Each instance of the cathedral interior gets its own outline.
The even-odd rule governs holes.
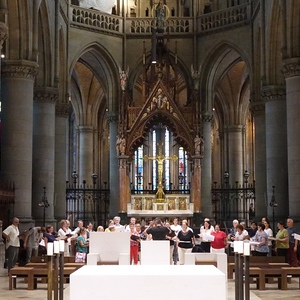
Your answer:
[[[78,219],[104,226],[109,218],[120,214],[123,224],[131,216],[147,221],[157,216],[167,219],[175,217],[187,218],[192,226],[199,226],[205,216],[222,223],[236,218],[247,222],[267,216],[274,222],[291,217],[298,223],[300,214],[299,196],[300,186],[300,101],[300,2],[289,0],[260,1],[256,0],[116,0],[109,1],[84,0],[0,0],[1,79],[0,120],[0,219],[6,227],[14,215],[20,219],[20,228],[26,229],[36,224],[55,224],[62,219],[69,218],[75,224]]]

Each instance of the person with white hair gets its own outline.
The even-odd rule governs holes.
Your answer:
[[[114,225],[116,229],[117,232],[123,232],[124,230],[124,226],[120,224],[121,218],[119,216],[115,216],[113,219],[114,223]]]
[[[239,223],[240,222],[236,219],[235,218],[232,222],[233,226],[229,231],[227,238],[229,242],[232,242],[230,247],[229,248],[229,255],[233,255],[233,242],[235,239],[235,237],[237,230],[236,228]]]

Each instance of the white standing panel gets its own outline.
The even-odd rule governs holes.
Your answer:
[[[176,294],[176,299],[186,299],[225,300],[226,294],[225,275],[214,266],[171,265],[133,265],[124,266],[111,265],[113,266],[104,265],[102,266],[85,266],[72,273],[70,277],[70,299],[75,300],[90,299],[88,300],[111,299],[123,299],[140,300],[167,299],[172,298],[172,295]],[[89,287],[87,289],[82,287]]]
[[[141,265],[170,265],[170,242],[168,241],[141,241]]]

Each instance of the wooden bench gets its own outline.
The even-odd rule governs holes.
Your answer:
[[[34,286],[33,273],[32,273],[34,269],[33,267],[15,267],[9,270],[9,290],[12,290],[12,288],[16,288],[16,281],[17,277],[23,277],[27,278],[28,286],[28,290],[33,290]]]
[[[281,289],[282,287],[283,275],[282,270],[281,268],[264,268],[254,267],[250,267],[249,269],[249,273],[250,277],[258,278],[257,279],[256,284],[256,288],[260,290],[265,290],[266,277],[267,278],[271,277],[274,278],[274,277],[278,278],[278,289]]]
[[[282,267],[282,274],[283,272],[282,281],[282,290],[287,290],[287,285],[289,277],[287,276],[298,277],[299,279],[299,289],[300,287],[300,267]]]
[[[262,256],[250,256],[249,259],[249,266],[252,267],[264,267],[262,268],[271,267],[281,267],[285,266],[288,267],[289,265],[285,262],[285,258],[281,256],[268,257]],[[235,257],[230,256],[229,258],[228,256],[228,279],[233,279],[233,275],[235,268],[235,262],[231,260]]]
[[[46,268],[34,268],[32,271],[33,277],[34,289],[38,288],[37,287],[37,279],[40,278],[47,278],[48,276],[48,269]],[[77,270],[77,267],[64,267],[64,279],[69,279],[70,275],[75,271]],[[61,270],[58,270],[58,274],[60,271]]]

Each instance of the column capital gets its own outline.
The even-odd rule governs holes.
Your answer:
[[[66,117],[69,117],[70,107],[69,103],[58,103],[57,101],[56,105],[55,110],[56,108],[56,116],[68,118]]]
[[[204,113],[202,116],[202,118],[203,122],[207,122],[210,123],[213,119],[213,114],[211,113]]]
[[[24,78],[32,80],[35,80],[35,78],[38,72],[37,70],[38,68],[38,64],[34,62],[25,60],[3,60],[2,67],[2,77],[5,78]]]
[[[263,101],[254,101],[256,102],[251,102],[250,105],[250,111],[251,111],[253,115],[257,115],[264,114],[265,112],[265,102]]]
[[[297,58],[293,58],[285,59],[283,62],[283,68],[282,70],[285,77],[286,78],[300,76],[300,57],[295,57]]]
[[[47,87],[39,87],[34,89],[34,101],[39,102],[45,102],[56,103],[58,99],[58,90],[57,88]]]
[[[285,86],[281,85],[272,85],[268,86],[263,86],[261,89],[261,95],[265,103],[270,101],[274,101],[285,100],[286,98],[286,90]]]
[[[108,122],[111,123],[118,123],[118,114],[114,112],[109,112],[107,118]]]

